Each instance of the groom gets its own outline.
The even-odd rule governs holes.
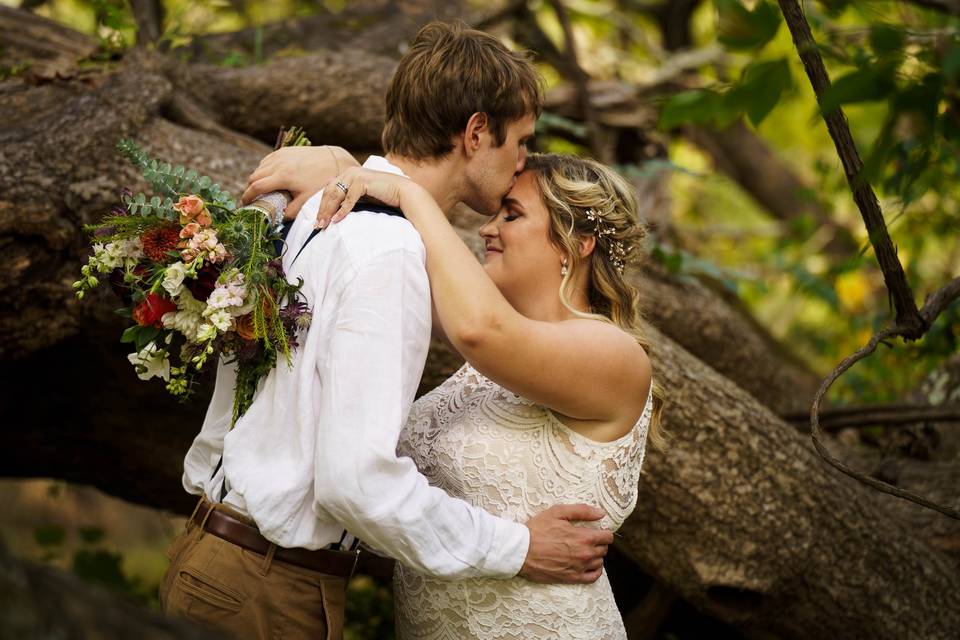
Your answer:
[[[202,498],[184,533],[170,546],[171,565],[160,588],[164,611],[204,622],[244,638],[341,638],[346,584],[356,561],[358,539],[418,571],[448,578],[522,576],[538,582],[593,582],[600,574],[611,532],[575,526],[570,521],[601,519],[603,512],[585,505],[555,506],[523,524],[496,517],[428,484],[409,458],[398,458],[394,450],[423,371],[431,330],[431,306],[423,246],[414,228],[402,217],[358,209],[347,221],[311,236],[319,194],[311,199],[290,230],[283,265],[290,279],[304,278],[303,292],[314,309],[312,324],[300,334],[292,368],[281,364],[264,379],[250,409],[229,429],[235,370],[221,363],[214,393],[201,430],[185,458],[184,487]],[[422,29],[401,61],[387,93],[387,118],[382,140],[387,157],[371,156],[365,167],[404,174],[427,188],[446,212],[462,201],[481,213],[494,213],[522,167],[541,103],[540,78],[530,62],[485,33],[434,22]],[[253,190],[269,191],[273,176],[253,184]]]

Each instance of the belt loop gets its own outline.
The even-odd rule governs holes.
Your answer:
[[[262,576],[267,576],[272,565],[277,548],[276,544],[271,542],[260,568],[260,572]]]
[[[205,533],[205,526],[208,519],[213,512],[214,512],[215,506],[213,503],[208,503],[209,507],[204,516],[199,524],[200,531],[199,538],[202,538]]]
[[[190,516],[185,523],[185,530],[189,531],[190,526],[193,522],[196,515],[200,507],[203,504],[205,496],[201,496],[199,499]]]

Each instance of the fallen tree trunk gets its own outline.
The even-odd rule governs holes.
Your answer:
[[[83,582],[77,577],[60,570],[14,559],[0,545],[0,638],[68,638],[72,639],[135,638],[142,640],[213,640],[223,637],[209,629],[197,626],[184,620],[169,619],[128,602],[102,589]]]

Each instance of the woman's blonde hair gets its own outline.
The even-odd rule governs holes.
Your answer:
[[[560,296],[564,305],[577,316],[611,322],[633,336],[649,355],[651,346],[642,329],[639,292],[623,276],[627,269],[640,263],[646,230],[637,218],[638,204],[634,187],[617,173],[596,161],[565,155],[546,153],[530,155],[524,169],[534,173],[542,199],[550,215],[550,239],[567,257],[567,271],[561,283]],[[663,389],[655,380],[652,385],[653,409],[647,438],[655,448],[662,449],[667,442],[659,424],[666,397]],[[580,269],[589,269],[588,290],[589,313],[575,310],[569,301]],[[579,244],[582,236],[596,236],[596,245],[592,253],[584,259],[580,255]]]

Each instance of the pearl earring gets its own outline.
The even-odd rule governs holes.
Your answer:
[[[562,260],[561,272],[561,276],[566,277],[568,273],[568,264],[567,259],[565,256]]]

